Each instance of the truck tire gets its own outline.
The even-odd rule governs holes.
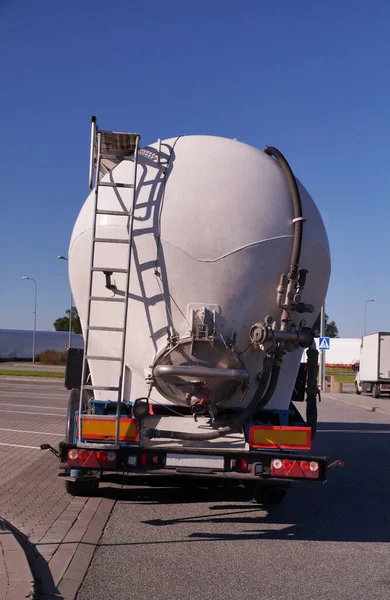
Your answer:
[[[380,388],[378,384],[373,384],[372,389],[372,397],[375,398],[379,398],[380,396]]]
[[[360,391],[357,383],[355,381],[355,392],[357,395],[361,395],[361,391]]]
[[[255,484],[252,489],[252,494],[255,501],[261,504],[268,505],[276,505],[281,503],[285,498],[287,494],[287,489],[274,486],[268,485]]]
[[[98,491],[99,485],[99,481],[97,478],[96,481],[75,481],[65,480],[65,488],[67,493],[74,496],[92,496]]]

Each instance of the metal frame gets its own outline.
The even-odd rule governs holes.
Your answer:
[[[129,475],[134,474],[166,475],[179,476],[184,474],[204,477],[257,480],[261,479],[265,482],[302,481],[313,483],[324,483],[327,479],[327,473],[331,465],[328,457],[307,454],[295,451],[262,449],[254,450],[235,450],[223,448],[196,448],[192,447],[144,448],[136,444],[128,445],[117,447],[118,454],[116,463],[110,469],[106,466],[93,468],[97,472],[111,472],[120,471]],[[167,454],[194,454],[198,455],[223,456],[225,461],[224,471],[210,469],[210,471],[187,467],[177,468],[166,468],[163,464],[157,465],[149,464],[141,467],[140,460],[141,456],[145,454],[149,457],[158,456],[164,461]],[[283,477],[274,477],[268,472],[255,469],[256,465],[262,464],[268,471],[271,460],[277,458],[298,461],[317,461],[320,466],[319,479]],[[69,470],[67,455],[68,450],[81,447],[77,445],[60,442],[59,446],[60,464],[60,469]],[[245,472],[237,472],[228,470],[227,462],[233,459],[241,460],[245,459],[254,470]],[[84,448],[94,451],[100,449],[115,449],[111,446],[101,444],[97,445],[89,443],[82,446]],[[84,477],[83,473],[89,470],[79,466],[75,468],[80,472],[80,481]],[[136,456],[136,462],[134,466],[128,464],[128,456]],[[333,462],[332,466],[336,466]]]

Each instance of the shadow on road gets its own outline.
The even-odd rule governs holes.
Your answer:
[[[210,533],[193,531],[182,542],[205,540],[254,540],[263,539],[362,542],[390,542],[390,513],[388,509],[388,500],[390,496],[390,425],[362,423],[322,423],[313,445],[313,453],[327,455],[344,461],[346,467],[329,472],[329,482],[325,485],[307,484],[297,484],[289,493],[284,503],[274,507],[264,507],[252,501],[249,490],[239,485],[214,483],[203,480],[193,480],[183,481],[183,487],[172,487],[179,484],[175,478],[162,478],[158,480],[116,475],[104,478],[132,487],[101,489],[100,495],[125,502],[166,505],[204,504],[199,515],[144,521],[152,527],[165,527],[183,523],[218,525],[227,523],[232,525],[232,533],[216,532],[214,527],[210,527]],[[141,542],[131,542],[123,545],[133,545]]]

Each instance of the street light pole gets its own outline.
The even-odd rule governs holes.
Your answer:
[[[70,302],[69,321],[69,333],[68,344],[69,348],[71,347],[72,331],[72,307],[73,301],[72,290],[70,293]],[[65,256],[61,255],[57,257],[59,260],[63,260],[68,261],[68,260]]]
[[[365,307],[364,324],[364,336],[366,335],[366,331],[367,313],[367,304],[370,303],[374,302],[374,299],[370,299],[365,302]]]
[[[36,343],[36,331],[37,309],[37,283],[35,279],[26,276],[22,276],[22,279],[26,280],[30,280],[34,282],[35,286],[34,299],[34,312],[33,310],[34,316],[33,339],[32,362],[35,363]]]

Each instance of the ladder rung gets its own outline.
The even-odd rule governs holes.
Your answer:
[[[127,217],[131,216],[131,212],[125,211],[107,210],[101,209],[97,209],[96,212],[97,215],[102,215],[121,216],[127,216]]]
[[[119,391],[120,388],[119,387],[109,386],[100,386],[86,385],[82,387],[84,390],[88,390],[95,391],[93,390],[110,391]]]
[[[93,296],[91,296],[89,297],[90,301],[94,301],[111,302],[125,302],[125,298],[107,297]]]
[[[102,331],[119,332],[123,332],[124,330],[124,328],[118,327],[114,327],[94,326],[89,326],[88,328],[89,330],[98,331]]]
[[[124,273],[128,273],[128,270],[126,269],[107,267],[92,267],[91,271],[92,270],[94,272],[107,272]]]
[[[132,184],[125,183],[109,182],[98,182],[98,186],[117,188],[132,188],[135,186]]]
[[[100,155],[102,159],[108,159],[133,160],[134,158],[134,154],[128,155],[124,155],[120,153],[107,153],[105,152]]]
[[[105,243],[124,244],[129,244],[129,240],[127,239],[111,238],[103,238],[95,237],[94,240],[94,242]]]
[[[120,362],[123,360],[119,357],[114,357],[102,356],[86,355],[85,358],[89,360],[99,360],[116,361]]]

